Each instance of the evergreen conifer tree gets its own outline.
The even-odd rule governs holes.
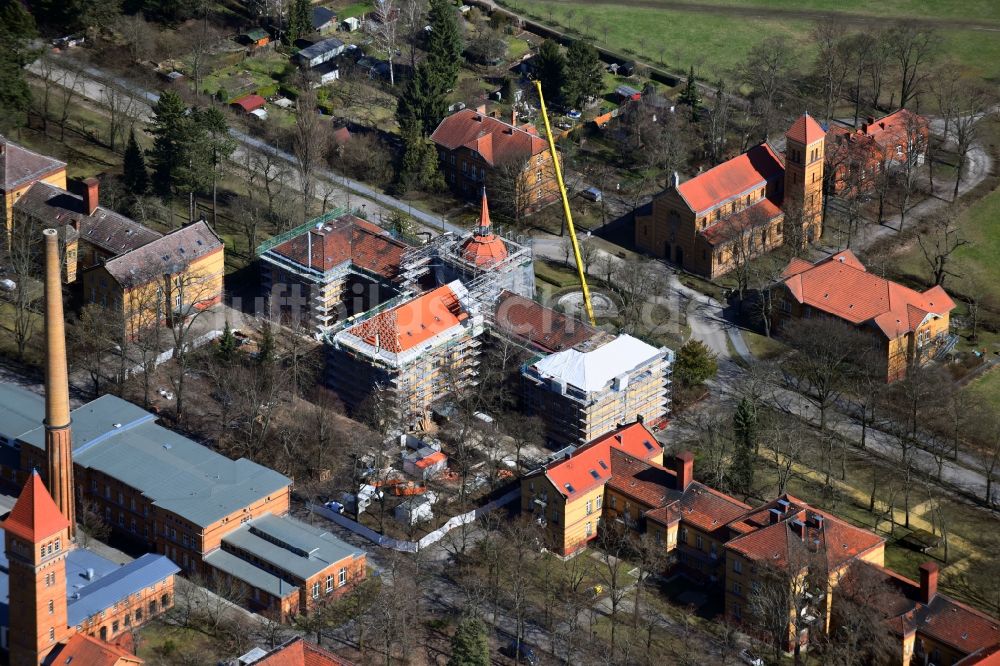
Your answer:
[[[472,618],[466,618],[461,621],[452,639],[451,648],[452,653],[447,666],[489,666],[490,662],[489,646],[485,627],[480,619]]]
[[[432,73],[438,78],[444,90],[452,89],[456,84],[463,51],[463,42],[457,21],[455,4],[449,0],[431,0],[428,17],[431,29],[428,41],[428,61]]]
[[[563,94],[566,103],[576,108],[581,108],[588,98],[597,96],[603,88],[603,77],[604,71],[599,59],[597,51],[593,46],[582,40],[576,40],[570,46],[566,55],[566,77]]]
[[[123,183],[128,193],[134,196],[140,196],[146,193],[149,187],[149,175],[147,171],[144,154],[137,141],[134,130],[130,134],[129,140],[124,153],[123,162]]]
[[[735,444],[735,450],[729,476],[733,490],[744,495],[748,495],[752,492],[754,477],[754,462],[758,444],[759,424],[756,406],[747,398],[742,398],[733,417],[733,425]]]
[[[542,89],[546,104],[550,108],[561,103],[563,90],[566,84],[566,60],[558,43],[548,38],[540,47],[535,59],[536,63],[535,72],[542,85]]]
[[[4,47],[0,52],[0,130],[24,124],[31,101],[31,93],[26,80],[24,67],[35,58],[29,43],[37,34],[34,20],[18,0],[0,0],[0,34]]]
[[[309,0],[293,0],[289,8],[287,35],[290,45],[303,36],[311,32],[312,24],[312,14],[311,5]]]
[[[698,120],[698,112],[702,103],[701,97],[697,85],[697,79],[691,65],[686,81],[685,86],[678,99],[679,103],[689,106],[691,111],[691,118],[694,122]]]
[[[186,105],[177,93],[167,90],[162,93],[153,109],[154,117],[151,124],[150,131],[154,138],[154,144],[149,154],[152,170],[152,186],[159,195],[168,195],[175,190],[181,175],[182,169],[186,168],[191,130],[191,123],[186,111]]]
[[[238,344],[227,319],[224,326],[224,329],[220,337],[216,352],[217,356],[221,362],[227,365],[232,364],[236,357]]]

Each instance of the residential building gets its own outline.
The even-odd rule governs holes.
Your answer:
[[[629,535],[648,534],[665,552],[668,569],[682,571],[692,583],[724,598],[725,619],[754,632],[752,597],[756,594],[768,595],[766,585],[788,586],[789,590],[771,596],[789,600],[787,631],[761,638],[778,641],[787,652],[837,627],[834,595],[845,594],[853,601],[874,605],[888,621],[888,629],[899,638],[898,652],[903,666],[932,663],[982,663],[1000,644],[1000,622],[937,592],[937,566],[923,564],[919,584],[884,568],[884,539],[787,494],[754,509],[693,479],[694,457],[689,451],[676,454],[664,465],[662,448],[641,423],[634,423],[574,451],[521,479],[521,512],[531,516],[544,528],[551,550],[561,555],[573,554],[614,524]]]
[[[573,347],[529,362],[520,371],[525,408],[545,420],[548,440],[559,446],[576,446],[593,440],[611,431],[619,424],[641,419],[652,426],[668,416],[673,353],[669,348],[656,348],[628,335],[622,335],[610,340],[603,336],[595,336]]]
[[[570,555],[597,538],[599,521],[603,515],[603,504],[606,484],[611,475],[612,450],[624,451],[639,459],[655,462],[662,462],[663,447],[642,423],[634,423],[619,428],[555,461],[543,468],[524,477],[521,483],[521,504],[523,513],[532,515],[545,531],[549,548],[561,555]]]
[[[0,531],[5,547],[0,560],[0,647],[8,653],[10,664],[36,664],[44,662],[50,653],[58,653],[60,659],[82,650],[104,649],[105,642],[136,628],[171,608],[174,601],[174,575],[180,570],[165,556],[149,554],[126,564],[119,564],[74,544],[69,532],[69,524],[35,472],[30,475]],[[107,645],[108,652],[117,649]],[[119,659],[129,654],[123,651]]]
[[[256,648],[239,659],[240,666],[353,666],[352,663],[300,637],[296,637],[269,651],[260,648]]]
[[[500,177],[498,169],[514,169],[520,176],[505,174],[503,178],[519,180],[516,188],[506,184],[498,189],[518,198],[517,207],[525,212],[535,211],[555,201],[559,195],[552,158],[546,140],[538,135],[537,130],[531,125],[517,125],[485,114],[485,107],[477,110],[463,109],[445,118],[429,137],[437,146],[442,173],[455,194],[474,201],[479,196],[484,186],[497,191],[496,179]]]
[[[874,188],[880,172],[904,165],[920,166],[924,163],[929,139],[929,123],[925,118],[907,109],[902,109],[881,118],[868,117],[860,128],[850,128],[835,123],[830,126],[826,140],[825,169],[829,191],[839,194],[852,187],[867,190]]]
[[[823,315],[846,322],[872,337],[875,354],[874,371],[890,382],[904,377],[909,367],[924,364],[950,350],[958,339],[949,332],[950,312],[956,305],[941,286],[935,286],[922,293],[868,272],[865,267],[849,249],[813,263],[797,258],[792,260],[782,273],[778,297],[778,330],[784,321]]]
[[[825,131],[812,117],[805,113],[785,132],[786,152],[782,157],[766,142],[683,183],[675,176],[673,185],[654,198],[647,213],[636,212],[635,244],[640,250],[674,263],[688,271],[711,278],[726,274],[739,264],[790,242],[803,245],[819,239],[822,233],[822,210]]]
[[[221,302],[225,270],[224,243],[205,220],[199,220],[145,244],[127,253],[113,257],[85,272],[83,276],[84,301],[110,309],[123,324],[128,335],[134,336],[143,328],[155,325],[172,325],[177,320],[189,317],[196,311],[206,309]]]
[[[35,182],[44,182],[65,190],[67,183],[65,163],[50,157],[38,154],[12,142],[0,135],[0,194],[3,198],[2,217],[5,241],[9,237],[14,204]]]
[[[359,409],[381,389],[400,419],[407,422],[422,419],[433,402],[443,397],[460,392],[475,382],[479,360],[479,338],[484,326],[478,303],[470,298],[468,289],[458,280],[411,298],[391,307],[367,313],[363,319],[329,338],[326,381],[352,411]]]
[[[336,324],[352,316],[366,311],[398,295],[404,278],[403,257],[411,248],[376,225],[337,209],[264,243],[257,250],[260,260],[262,289],[272,315],[316,334],[326,333]]]
[[[14,213],[31,222],[30,231],[50,227],[58,230],[62,263],[62,279],[67,283],[73,283],[86,271],[114,257],[126,254],[162,237],[159,233],[124,216],[99,205],[99,181],[95,178],[89,178],[70,185],[80,193],[74,193],[48,182],[40,181],[25,190],[14,206]]]

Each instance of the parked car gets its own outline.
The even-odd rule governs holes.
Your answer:
[[[532,647],[522,642],[518,643],[516,640],[511,642],[505,647],[501,651],[504,655],[516,660],[520,663],[530,666],[536,666],[540,663],[537,655]]]
[[[11,292],[15,290],[17,286],[13,280],[4,278],[6,279],[0,279],[0,290],[4,291]]]
[[[591,187],[584,190],[580,193],[582,197],[591,201],[596,202],[601,202],[603,198],[603,194],[601,190]]]
[[[749,666],[765,666],[764,660],[756,655],[750,649],[745,648],[739,652],[739,657],[741,661]]]
[[[567,112],[566,115],[569,118],[573,120],[579,120],[582,115],[580,111],[574,109]]]

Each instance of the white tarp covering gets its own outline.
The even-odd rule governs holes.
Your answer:
[[[594,350],[587,352],[571,349],[553,354],[535,363],[534,367],[540,375],[557,380],[587,392],[602,390],[605,385],[617,376],[631,372],[634,368],[659,355],[661,351],[650,345],[628,335],[622,335]]]

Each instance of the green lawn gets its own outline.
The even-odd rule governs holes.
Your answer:
[[[732,73],[751,47],[767,37],[786,36],[804,66],[811,62],[816,51],[809,36],[816,22],[807,18],[783,16],[767,17],[763,0],[716,0],[715,4],[762,7],[761,15],[719,14],[656,7],[654,1],[645,5],[572,3],[559,0],[507,0],[505,4],[544,23],[554,24],[610,47],[680,72],[692,65],[703,79],[732,78]],[[992,78],[1000,77],[1000,38],[994,32],[942,26],[942,51],[962,64],[970,74]],[[937,3],[932,0],[894,0],[889,3],[900,7],[892,15],[973,17],[977,20],[1000,21],[1000,4],[987,0],[975,0],[972,8],[958,0]],[[884,15],[884,5],[873,6],[858,0],[835,4],[826,0],[811,0],[809,7],[829,11],[855,11]],[[776,0],[780,5],[797,8],[802,4],[794,0]]]
[[[716,5],[722,7],[763,8],[797,10],[816,10],[830,12],[870,15],[879,17],[892,16],[905,17],[972,19],[979,21],[989,21],[1000,22],[1000,5],[992,0],[888,0],[876,4],[863,0],[839,0],[835,3],[828,0],[674,0],[673,4],[685,4]]]
[[[964,392],[969,395],[986,402],[992,406],[994,410],[1000,412],[1000,370],[994,367],[965,387]]]

